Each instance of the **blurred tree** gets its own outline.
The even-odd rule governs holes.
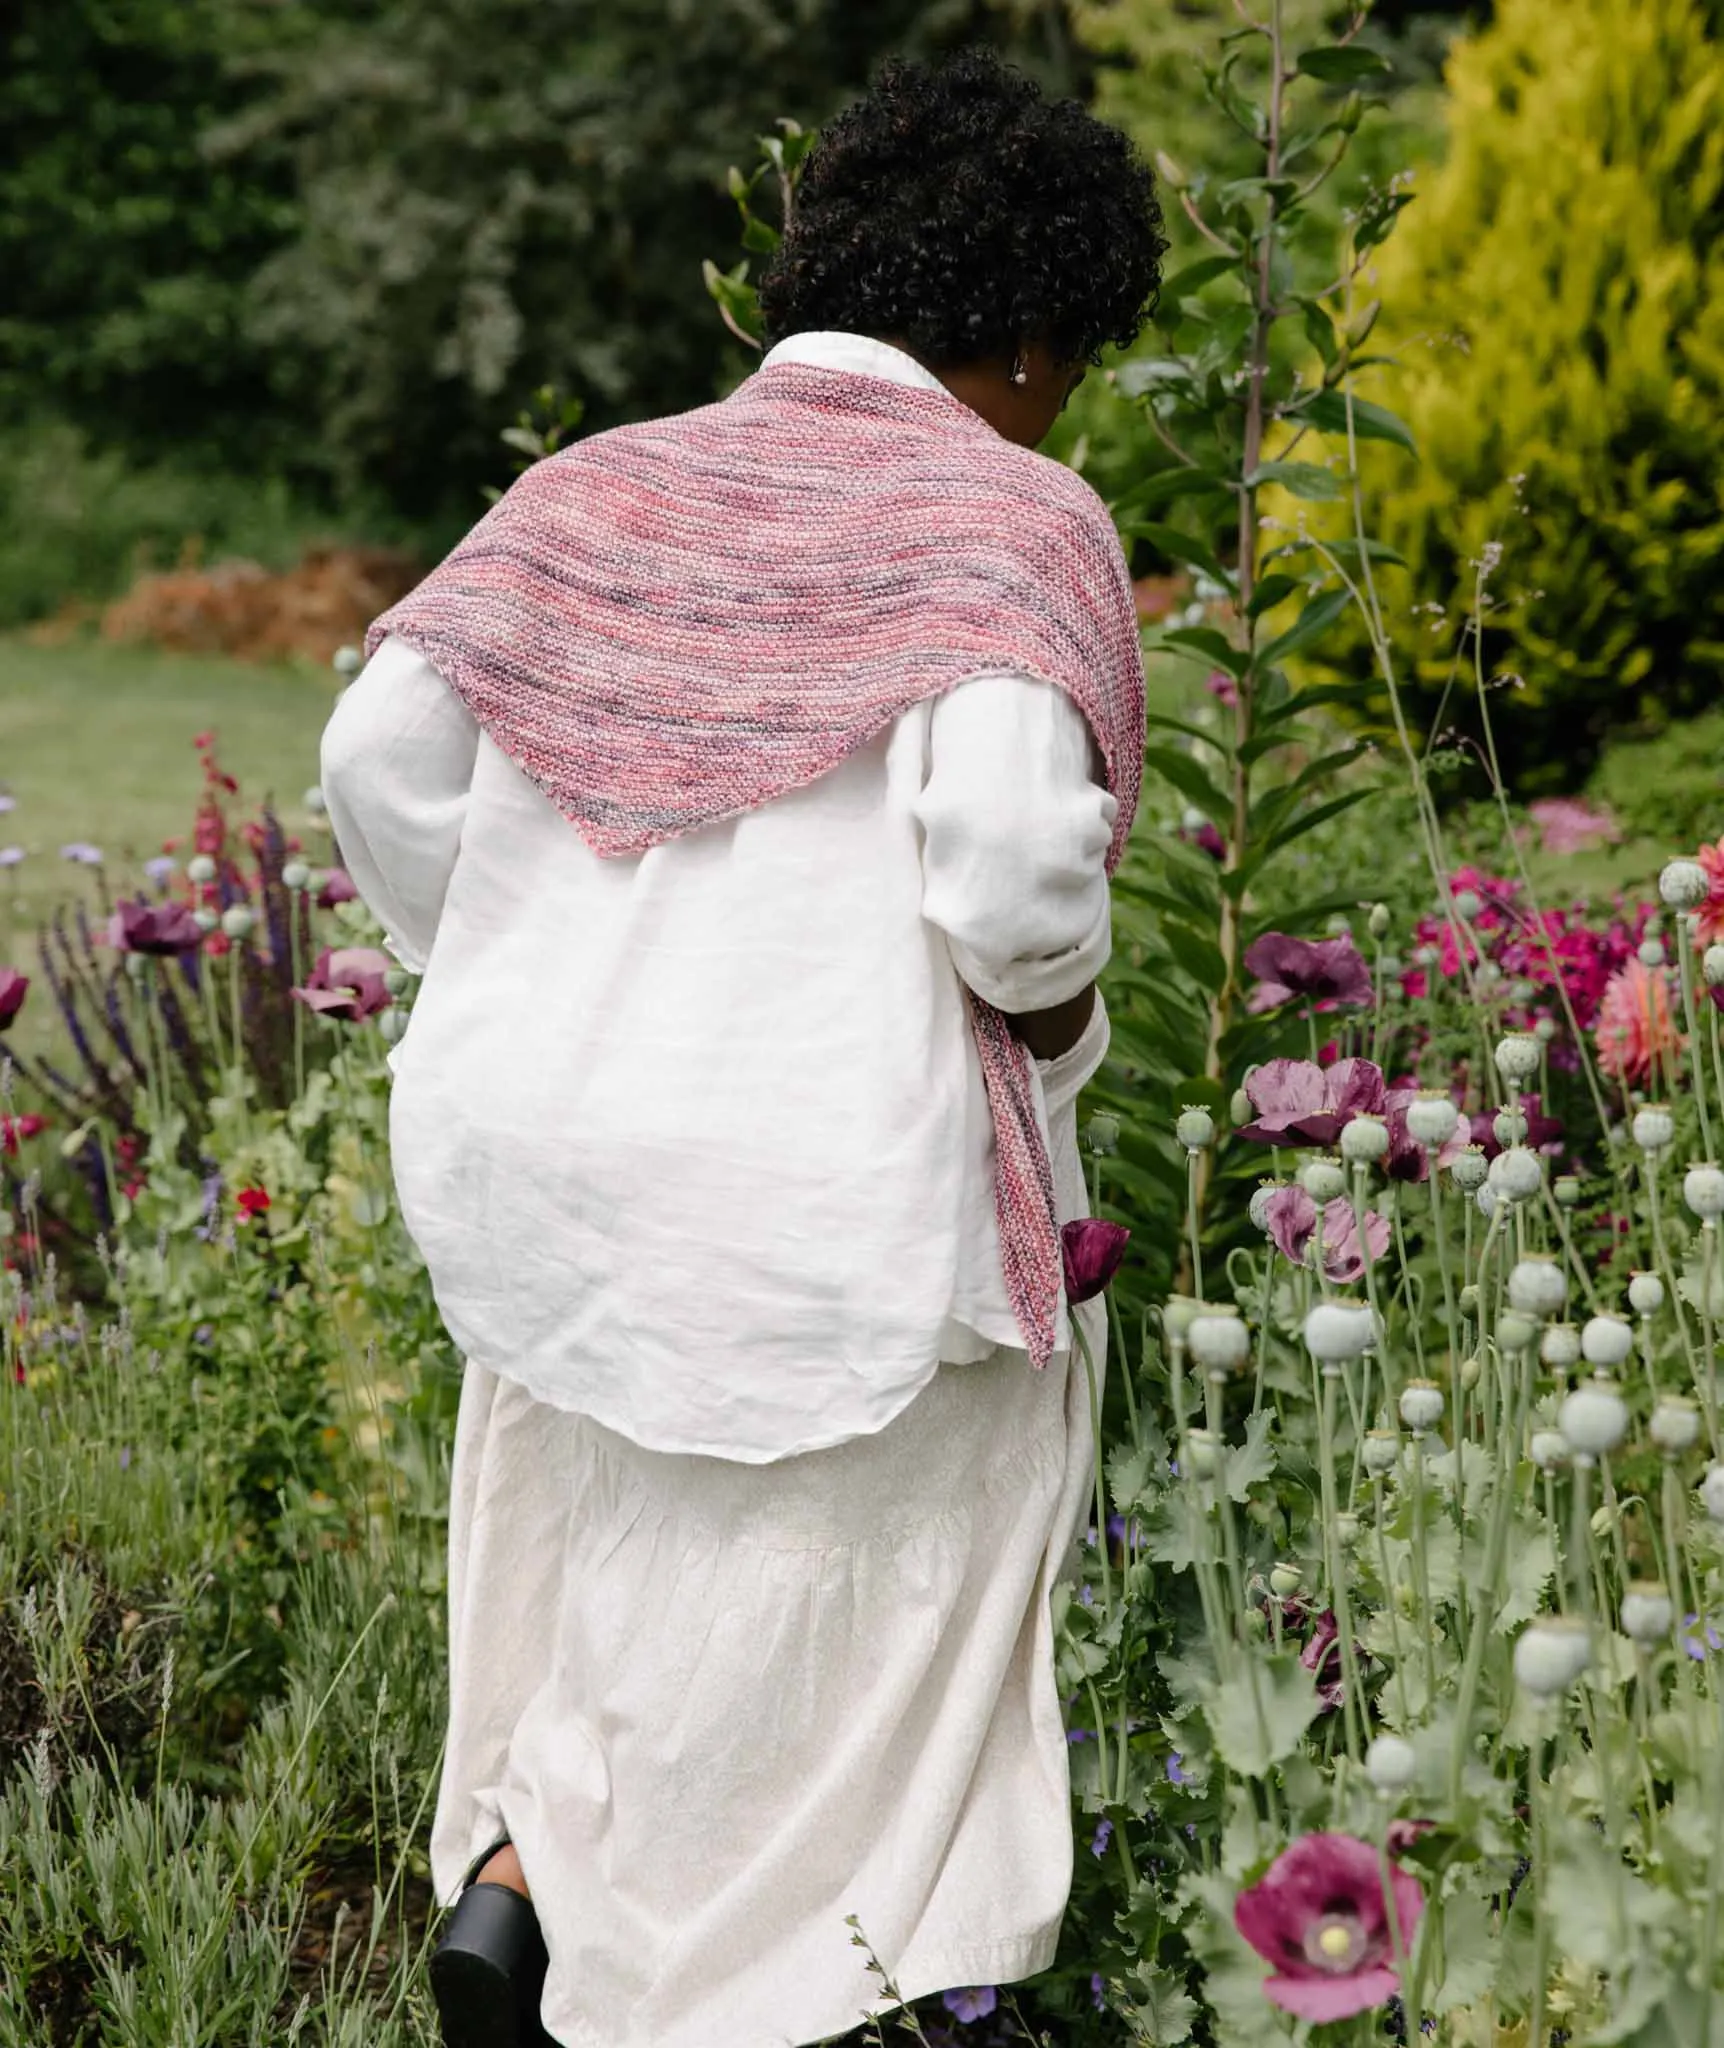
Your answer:
[[[533,389],[550,383],[582,397],[589,426],[700,402],[743,364],[739,348],[730,359],[701,287],[701,260],[735,238],[724,173],[782,113],[817,122],[861,88],[883,53],[931,54],[975,38],[994,41],[1062,91],[1082,86],[1084,61],[1067,34],[1063,0],[634,0],[399,0],[387,7],[348,8],[299,45],[254,55],[245,74],[263,97],[209,138],[218,161],[280,148],[292,156],[302,217],[292,240],[263,263],[252,288],[248,341],[287,371],[292,402],[345,487],[363,481],[427,515],[471,517],[481,482],[496,473],[495,432]]]
[[[1522,789],[1569,784],[1608,727],[1658,724],[1676,712],[1716,702],[1724,672],[1724,52],[1715,0],[1500,0],[1495,26],[1457,47],[1448,70],[1452,109],[1447,160],[1380,259],[1381,342],[1398,357],[1379,394],[1411,425],[1423,455],[1418,467],[1372,443],[1365,466],[1373,528],[1407,557],[1411,599],[1465,613],[1477,561],[1491,542],[1503,544],[1485,647],[1486,674],[1511,673],[1523,684],[1492,693],[1492,719]],[[1477,733],[1465,652],[1460,692],[1449,694],[1454,633],[1434,633],[1430,616],[1408,620],[1404,644],[1426,657],[1410,680],[1426,717]]]

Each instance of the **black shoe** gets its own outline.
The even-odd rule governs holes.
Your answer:
[[[538,2019],[548,1956],[533,1904],[511,1887],[478,1879],[478,1872],[511,1839],[505,1834],[474,1861],[463,1878],[461,1891],[429,1963],[429,1975],[440,2018],[444,2048],[558,2048]]]

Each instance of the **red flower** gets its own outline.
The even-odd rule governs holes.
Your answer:
[[[242,1219],[250,1221],[271,1208],[271,1197],[262,1187],[247,1187],[239,1190],[237,1196],[237,1205]]]
[[[0,1116],[0,1149],[10,1156],[16,1156],[21,1141],[33,1138],[48,1127],[47,1118],[35,1113],[28,1113],[17,1116]]]
[[[1065,1288],[1068,1304],[1074,1305],[1103,1292],[1118,1268],[1131,1233],[1126,1227],[1098,1219],[1086,1218],[1066,1222],[1060,1230]]]
[[[10,967],[0,967],[0,1032],[9,1027],[21,1010],[30,983],[28,977]]]
[[[1341,1834],[1313,1834],[1296,1842],[1277,1858],[1261,1881],[1235,1900],[1235,1922],[1241,1936],[1275,1967],[1263,1988],[1272,2002],[1301,2018],[1321,2023],[1344,2019],[1385,2003],[1399,1985],[1379,1853],[1364,1840]],[[1424,1908],[1424,1895],[1414,1877],[1391,1865],[1388,1880],[1402,1951],[1409,1950]]]

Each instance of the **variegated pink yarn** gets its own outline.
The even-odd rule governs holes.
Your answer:
[[[1034,675],[1068,691],[1093,730],[1118,807],[1106,869],[1115,870],[1136,812],[1144,734],[1144,677],[1128,568],[1104,505],[1071,470],[1005,440],[949,394],[789,363],[755,373],[728,399],[679,416],[598,433],[529,470],[418,588],[370,627],[366,654],[395,633],[438,667],[495,742],[563,812],[600,856],[628,855],[763,804],[822,776],[912,705],[986,669]],[[996,1211],[1009,1296],[1032,1361],[1045,1366],[1053,1349],[1062,1278],[1051,1166],[1035,1114],[1031,1056],[997,1009],[968,994],[996,1130]]]

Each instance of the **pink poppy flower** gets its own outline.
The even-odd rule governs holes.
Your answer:
[[[1253,1012],[1263,1011],[1302,997],[1315,1000],[1319,1008],[1371,1005],[1374,995],[1370,970],[1349,935],[1315,942],[1272,931],[1261,936],[1245,951],[1244,966],[1259,980],[1248,1005]]]
[[[314,1011],[344,1021],[362,1021],[390,1007],[393,1000],[382,977],[394,964],[386,953],[376,948],[357,947],[323,950],[306,985],[291,990],[292,997]]]
[[[1361,1253],[1356,1218],[1349,1198],[1341,1195],[1327,1204],[1323,1212],[1324,1266],[1327,1277],[1336,1284],[1345,1284],[1362,1277],[1367,1263],[1374,1264],[1387,1253],[1392,1233],[1388,1221],[1372,1209],[1365,1212],[1365,1251]],[[1317,1230],[1317,1210],[1313,1197],[1301,1186],[1296,1184],[1276,1190],[1263,1204],[1264,1226],[1273,1243],[1294,1264],[1304,1265]]]
[[[1668,973],[1663,968],[1650,968],[1633,956],[1612,976],[1603,993],[1595,1034],[1600,1070],[1629,1083],[1650,1075],[1657,1061],[1675,1054],[1681,1043],[1672,1006]]]
[[[1382,1114],[1386,1108],[1386,1091],[1382,1072],[1372,1061],[1356,1058],[1341,1060],[1326,1069],[1310,1062],[1283,1058],[1268,1062],[1248,1077],[1244,1092],[1259,1116],[1252,1124],[1242,1127],[1237,1135],[1271,1144],[1333,1145],[1344,1123],[1361,1113]]]
[[[1617,843],[1622,838],[1620,827],[1608,810],[1571,798],[1548,798],[1535,801],[1528,806],[1529,815],[1538,828],[1542,850],[1555,855],[1565,855],[1587,850],[1595,845]]]
[[[190,909],[181,903],[150,904],[140,901],[121,902],[110,918],[107,931],[108,943],[123,952],[162,957],[182,954],[200,947],[204,935]]]
[[[341,903],[357,899],[358,891],[350,876],[343,868],[332,869],[316,898],[319,908],[330,909]]]
[[[0,967],[0,1031],[8,1028],[20,1012],[30,984],[29,978],[9,967]]]
[[[1067,1303],[1074,1305],[1103,1292],[1121,1263],[1131,1232],[1123,1226],[1092,1217],[1070,1220],[1061,1229],[1062,1260]]]
[[[1279,1856],[1259,1883],[1237,1896],[1234,1921],[1242,1937],[1275,1968],[1263,1986],[1271,2002],[1299,2017],[1319,2023],[1345,2019],[1385,2003],[1399,1988],[1394,1958],[1397,1931],[1403,1951],[1410,1948],[1424,1909],[1424,1894],[1414,1877],[1391,1865],[1388,1880],[1396,1926],[1392,1932],[1378,1853],[1372,1845],[1346,1834],[1318,1833],[1301,1838]]]
[[[1214,697],[1224,706],[1232,708],[1237,706],[1239,699],[1237,685],[1233,677],[1223,670],[1217,669],[1210,672],[1205,681],[1204,687],[1207,693]]]
[[[1695,857],[1708,874],[1711,886],[1708,898],[1699,908],[1696,930],[1697,943],[1703,947],[1724,934],[1724,838],[1715,844],[1701,847]]]

